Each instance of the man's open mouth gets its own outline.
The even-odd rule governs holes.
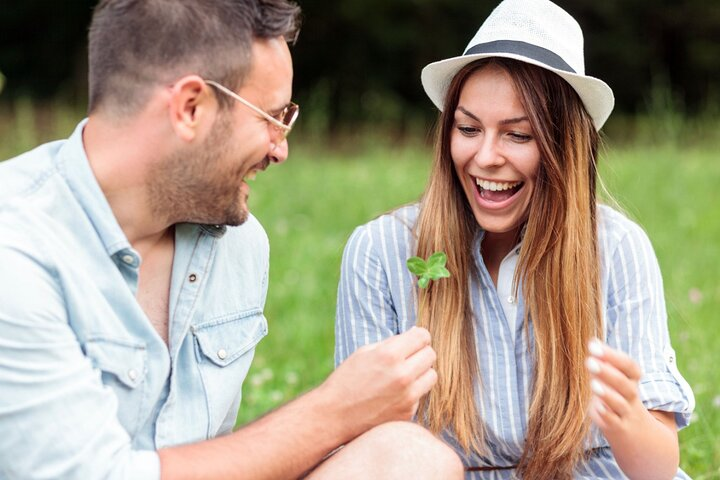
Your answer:
[[[243,178],[244,181],[252,181],[256,178],[258,171],[257,169],[253,169],[249,171]]]

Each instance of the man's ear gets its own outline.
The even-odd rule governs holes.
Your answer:
[[[212,124],[212,120],[217,110],[218,105],[207,84],[198,75],[189,75],[179,79],[171,88],[168,111],[171,126],[180,139],[191,143],[200,133],[202,128],[207,128]]]

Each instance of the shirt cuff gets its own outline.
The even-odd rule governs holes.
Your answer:
[[[675,420],[679,430],[689,425],[692,412],[694,408],[694,397],[686,382],[679,382],[674,375],[669,372],[657,372],[644,375],[639,385],[640,397],[645,407],[649,410],[656,410],[660,411],[671,412],[675,414]]]
[[[160,463],[159,456],[156,451],[142,450],[144,451],[136,451],[132,453],[132,457],[128,463],[126,471],[122,477],[123,479],[152,480],[160,480]]]

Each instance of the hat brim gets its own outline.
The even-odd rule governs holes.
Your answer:
[[[431,63],[424,68],[421,73],[421,82],[426,93],[439,110],[443,111],[446,93],[453,78],[464,66],[474,61],[485,58],[496,57],[510,58],[538,66],[555,73],[568,82],[578,94],[592,119],[596,129],[600,130],[608,118],[614,106],[614,95],[611,88],[602,80],[589,76],[577,74],[554,68],[534,59],[518,54],[503,52],[490,52],[459,56]]]

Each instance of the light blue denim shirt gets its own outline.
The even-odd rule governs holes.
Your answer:
[[[185,224],[177,225],[169,307],[169,339],[166,345],[139,306],[136,296],[140,258],[121,230],[91,170],[82,143],[83,121],[68,140],[49,143],[0,165],[0,411],[0,479],[158,479],[160,474],[157,449],[206,439],[232,431],[241,397],[241,386],[251,362],[256,344],[268,331],[263,309],[266,296],[269,246],[264,230],[252,215],[242,227],[220,227]]]

